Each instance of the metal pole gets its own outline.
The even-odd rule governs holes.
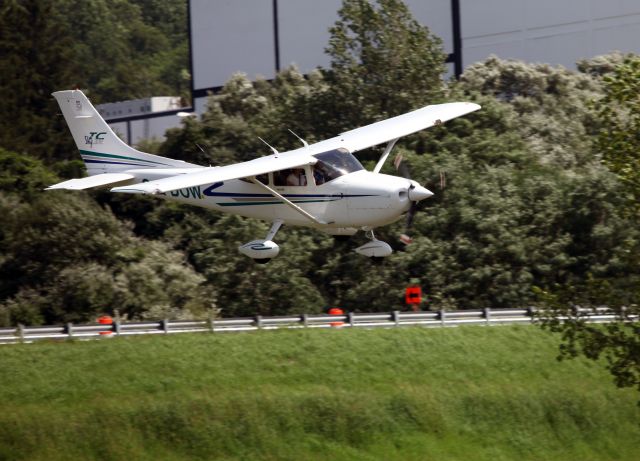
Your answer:
[[[461,27],[460,0],[451,0],[452,23],[453,43],[454,71],[456,78],[459,78],[463,70],[463,65]]]
[[[392,318],[394,322],[396,327],[400,325],[400,313],[398,310],[394,310],[392,313]]]
[[[491,321],[491,309],[487,307],[483,309],[484,313],[484,316],[486,320],[487,325],[490,325]]]

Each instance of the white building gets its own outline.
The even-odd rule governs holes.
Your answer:
[[[102,104],[96,106],[97,111],[109,124],[113,130],[117,133],[129,144],[136,144],[143,140],[164,138],[165,132],[168,128],[179,126],[180,117],[176,114],[181,108],[180,98],[175,96],[159,96],[154,97]]]

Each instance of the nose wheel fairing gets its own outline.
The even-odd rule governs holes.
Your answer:
[[[383,258],[389,256],[393,251],[390,245],[383,241],[378,240],[375,236],[373,230],[367,231],[367,236],[370,240],[370,241],[354,250],[356,253],[372,258]]]

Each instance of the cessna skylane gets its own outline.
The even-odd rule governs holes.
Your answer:
[[[334,236],[350,236],[363,229],[370,241],[355,249],[356,253],[378,260],[392,254],[392,247],[387,243],[376,239],[373,230],[398,220],[405,213],[412,219],[417,203],[434,194],[414,180],[379,173],[399,138],[481,109],[479,105],[467,102],[456,102],[426,106],[411,112],[342,133],[335,137],[311,145],[301,139],[302,147],[281,153],[269,145],[273,154],[229,166],[207,167],[138,151],[126,144],[115,134],[80,89],[53,92],[87,169],[88,177],[68,180],[51,186],[46,189],[80,190],[111,185],[111,192],[155,195],[167,199],[272,222],[271,227],[264,239],[253,240],[239,247],[239,251],[259,263],[266,263],[279,254],[279,247],[273,240],[282,224],[311,227]],[[372,171],[366,171],[353,154],[363,149],[385,143],[386,148]]]

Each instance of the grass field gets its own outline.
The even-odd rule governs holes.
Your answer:
[[[632,391],[616,389],[601,364],[580,360],[557,363],[557,338],[532,326],[505,326],[438,329],[409,328],[382,330],[305,330],[226,334],[192,334],[115,339],[85,342],[41,343],[0,347],[0,459],[15,460],[151,460],[222,459],[227,460],[278,459],[301,460],[640,460],[640,410],[636,403],[640,396]]]

